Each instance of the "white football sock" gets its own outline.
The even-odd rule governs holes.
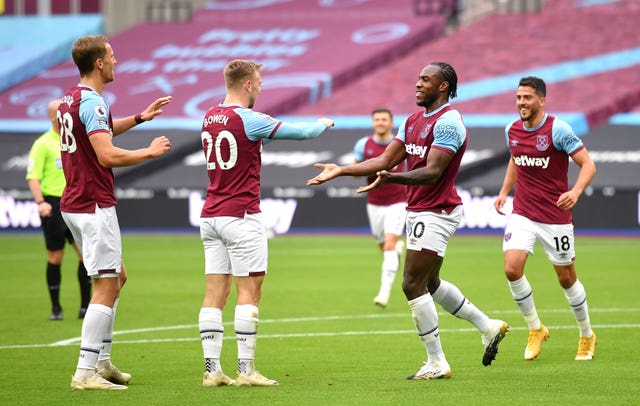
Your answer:
[[[446,360],[440,341],[438,325],[438,317],[435,305],[433,299],[429,293],[408,301],[408,303],[412,311],[412,316],[419,335],[425,346],[427,354],[428,360],[437,362]]]
[[[224,330],[222,322],[222,310],[217,308],[209,307],[204,307],[200,309],[199,318],[199,328],[205,363],[205,371],[210,373],[215,372],[220,368],[220,360],[223,342],[223,336]]]
[[[398,254],[395,250],[383,251],[383,261],[382,266],[381,283],[379,292],[379,296],[387,298],[389,297],[391,292],[394,281],[396,277],[397,272],[399,265],[399,259]]]
[[[255,370],[254,365],[255,353],[256,349],[257,331],[259,316],[259,310],[257,306],[247,304],[243,305],[236,305],[235,309],[234,326],[237,340],[238,354],[238,372],[249,375]]]
[[[102,341],[111,323],[112,315],[112,308],[99,304],[90,304],[87,309],[82,325],[80,353],[74,378],[80,380],[85,379],[93,375],[96,367],[97,361],[102,345]]]
[[[97,365],[98,369],[105,366],[110,359],[110,352],[112,344],[113,330],[117,308],[119,302],[119,298],[116,298],[113,305],[112,310],[112,318],[106,333],[102,341],[103,346],[98,357],[98,361]]]
[[[591,337],[592,333],[588,309],[586,293],[584,287],[578,279],[570,288],[564,290],[565,296],[573,312],[579,327],[581,337]]]
[[[443,309],[457,317],[471,322],[482,334],[486,333],[490,319],[463,295],[457,287],[451,283],[441,279],[440,287],[432,294],[434,300],[443,307]]]
[[[521,278],[515,281],[508,281],[510,291],[524,318],[530,330],[539,330],[541,327],[541,322],[538,316],[534,301],[532,289],[525,275]]]

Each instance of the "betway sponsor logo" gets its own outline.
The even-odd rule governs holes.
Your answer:
[[[551,157],[545,157],[541,158],[531,157],[524,155],[514,157],[514,163],[519,166],[534,167],[541,167],[545,170],[547,168]]]
[[[16,200],[11,196],[0,196],[0,228],[19,228],[40,227],[41,223],[38,210],[38,206],[33,200],[21,201]]]
[[[500,229],[506,227],[507,216],[501,215],[496,211],[493,205],[498,195],[483,195],[485,194],[476,195],[469,190],[457,188],[458,193],[463,203],[463,216],[460,227],[470,229]],[[507,213],[512,212],[513,206],[513,199],[510,195],[505,202],[502,212]]]
[[[412,144],[406,144],[405,147],[407,154],[412,155],[418,155],[421,159],[424,158],[428,150],[428,146],[423,146]]]

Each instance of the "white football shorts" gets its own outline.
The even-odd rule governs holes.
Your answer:
[[[261,213],[245,214],[245,218],[226,216],[207,218],[201,218],[200,231],[205,257],[205,274],[230,274],[237,277],[264,275],[267,271],[268,261],[267,236]]]
[[[556,265],[569,265],[575,261],[574,233],[574,228],[572,224],[546,224],[532,221],[525,217],[517,214],[511,214],[506,225],[503,243],[503,251],[514,249],[526,251],[529,255],[533,255],[536,240],[539,240],[549,260]]]
[[[403,233],[406,217],[406,203],[397,203],[387,206],[375,205],[367,203],[367,212],[372,234],[378,244],[383,243],[385,238],[385,234],[393,234],[401,236]]]
[[[433,253],[444,258],[448,242],[458,228],[461,222],[463,213],[462,205],[458,205],[449,215],[444,211],[440,213],[430,212],[408,212],[406,224],[407,236],[407,249],[417,251],[425,251]]]
[[[121,235],[115,206],[101,208],[96,205],[95,213],[76,213],[62,212],[63,219],[69,228],[75,241],[82,253],[85,267],[89,276],[93,278],[104,278],[117,277],[121,271],[122,255]]]

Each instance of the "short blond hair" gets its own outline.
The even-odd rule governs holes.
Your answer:
[[[224,69],[224,77],[227,89],[231,89],[237,87],[243,81],[248,78],[252,78],[257,71],[258,73],[263,65],[247,60],[233,60],[226,65]]]

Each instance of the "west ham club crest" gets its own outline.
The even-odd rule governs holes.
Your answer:
[[[549,147],[549,138],[547,134],[543,134],[541,135],[537,135],[537,139],[536,148],[540,151],[546,151]]]
[[[421,133],[420,132],[420,137],[421,139],[425,139],[427,136],[432,127],[432,124],[426,124]]]

